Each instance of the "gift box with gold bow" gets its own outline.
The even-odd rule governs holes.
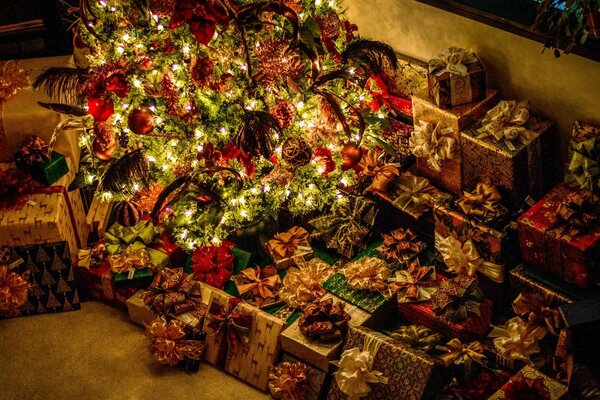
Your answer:
[[[325,398],[328,390],[331,379],[331,375],[307,364],[288,354],[284,354],[282,358],[282,362],[275,367],[271,367],[269,378],[269,390],[271,394],[275,399],[288,400],[316,400]]]
[[[553,122],[530,115],[528,102],[500,101],[493,109],[489,110],[486,116],[470,127],[462,131],[460,137],[463,161],[463,178],[465,187],[473,187],[480,182],[491,182],[498,187],[507,206],[512,209],[519,209],[528,195],[538,200],[547,189],[550,179],[548,162],[552,162]]]
[[[244,299],[246,302],[259,308],[263,308],[272,307],[283,303],[279,296],[279,290],[282,285],[281,277],[278,275],[277,270],[274,266],[267,266],[265,267],[251,267],[243,270],[232,278],[240,298]]]
[[[567,387],[529,366],[526,366],[515,375],[498,391],[488,398],[488,400],[513,400],[526,399],[549,400],[556,400],[565,399],[568,392]]]
[[[207,333],[205,360],[229,373],[262,390],[267,390],[269,378],[269,366],[276,364],[280,356],[279,336],[284,326],[284,322],[251,305],[229,295],[221,290],[203,284],[210,292],[210,299],[205,318],[203,330]]]
[[[448,108],[459,105],[479,101],[485,98],[487,87],[486,71],[482,64],[476,55],[471,51],[455,47],[451,47],[438,54],[436,58],[431,59],[428,64],[428,80],[429,92],[439,107]]]
[[[303,228],[295,226],[286,232],[276,234],[275,237],[267,242],[267,249],[277,268],[282,269],[289,268],[295,264],[294,258],[303,258],[307,261],[313,257],[313,251],[308,240],[310,234]]]
[[[520,245],[525,263],[547,273],[583,288],[587,288],[595,284],[600,277],[600,215],[598,211],[599,201],[597,197],[590,192],[584,192],[570,187],[564,184],[559,184],[549,193],[521,216],[518,220]]]
[[[337,368],[327,398],[332,400],[361,399],[391,399],[418,400],[432,395],[439,391],[441,386],[443,373],[443,365],[440,360],[421,351],[385,335],[363,326],[352,326],[350,330],[340,358],[335,364]]]
[[[35,179],[48,186],[54,183],[63,176],[69,172],[69,168],[63,155],[55,151],[51,147],[53,143],[47,144],[40,138],[36,136],[31,136],[23,145],[20,150],[15,153],[14,157],[17,168],[27,172]]]
[[[565,176],[565,182],[571,185],[579,188],[597,193],[600,191],[600,127],[595,126],[581,121],[575,121],[572,131],[569,148],[570,159]]]

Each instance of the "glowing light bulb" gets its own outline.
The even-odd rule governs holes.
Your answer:
[[[304,106],[304,102],[303,101],[299,101],[296,103],[296,107],[299,109],[303,107]]]
[[[192,211],[188,209],[184,212],[184,214],[186,217],[190,217],[192,215]]]
[[[133,83],[135,87],[139,87],[137,88],[141,87],[141,83],[142,84],[140,80],[136,79],[135,79]]]
[[[117,49],[117,53],[121,54],[124,53],[125,49],[121,46],[118,46]]]

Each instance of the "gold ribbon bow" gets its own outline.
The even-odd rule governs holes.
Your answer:
[[[371,384],[388,384],[388,378],[384,376],[382,372],[373,370],[374,359],[381,344],[381,342],[370,336],[366,336],[364,340],[362,352],[357,346],[343,352],[339,361],[334,361],[333,364],[337,366],[338,370],[333,374],[337,384],[341,392],[348,396],[348,400],[357,400],[368,395],[371,390]]]
[[[424,242],[417,241],[417,236],[412,230],[399,228],[387,234],[382,235],[384,239],[382,246],[380,247],[380,251],[388,261],[408,261],[415,255],[421,252],[425,246]]]
[[[10,268],[6,265],[0,265],[0,315],[9,315],[16,314],[19,308],[27,302],[30,286],[28,279],[29,279],[29,271],[27,271],[23,274],[19,274],[10,270]]]
[[[573,152],[571,160],[568,166],[568,170],[569,174],[566,178],[566,183],[569,180],[575,181],[579,187],[584,190],[595,191],[600,187],[600,168],[599,161],[596,155],[600,149],[600,139],[595,136],[576,143],[573,138],[571,141],[571,148]]]
[[[442,335],[438,333],[434,333],[431,329],[421,325],[408,325],[406,326],[402,326],[395,331],[389,333],[389,336],[393,338],[409,345],[414,348],[417,348],[426,351],[432,350],[442,338]]]
[[[439,123],[435,124],[428,121],[419,121],[415,127],[409,139],[409,146],[413,154],[417,157],[423,157],[427,159],[428,166],[437,172],[441,172],[444,160],[453,159],[455,155],[456,139],[451,136],[453,129],[449,127],[445,128],[441,128]]]
[[[201,341],[185,339],[186,335],[183,322],[175,319],[167,323],[165,317],[160,317],[153,321],[148,328],[148,332],[152,337],[152,342],[149,348],[154,359],[160,364],[175,366],[186,358],[194,360],[201,360],[204,350],[204,345]]]
[[[464,191],[462,196],[456,202],[464,214],[482,217],[486,217],[490,214],[495,214],[498,210],[498,203],[501,199],[501,196],[496,186],[484,183],[478,183],[474,192]]]
[[[385,192],[389,184],[394,181],[394,179],[400,175],[400,171],[395,165],[389,164],[384,165],[380,162],[381,158],[377,152],[371,149],[365,156],[363,156],[359,165],[362,166],[361,177],[373,177],[371,184],[365,189],[368,192]]]
[[[458,338],[453,338],[444,346],[437,346],[438,349],[448,352],[438,357],[445,363],[446,367],[447,367],[454,363],[461,363],[465,365],[465,368],[469,369],[474,361],[475,362],[482,365],[486,358],[483,354],[484,348],[480,342],[475,341],[465,345]]]
[[[275,367],[271,367],[269,371],[269,389],[271,394],[275,399],[288,400],[309,400],[309,394],[313,390],[310,386],[308,377],[309,367],[301,362],[283,362]]]
[[[150,267],[150,257],[147,249],[143,248],[133,249],[130,245],[120,254],[110,256],[109,260],[113,273],[124,273],[134,269],[142,269]]]
[[[319,258],[314,258],[307,262],[303,261],[298,263],[298,268],[290,268],[283,280],[283,285],[279,292],[280,298],[287,303],[287,305],[293,308],[302,308],[309,303],[322,297],[326,292],[322,285],[325,281],[331,277],[335,272],[334,268]]]
[[[400,303],[408,302],[425,301],[430,299],[435,292],[435,282],[430,281],[435,271],[432,266],[421,266],[419,259],[415,259],[409,266],[407,270],[396,270],[394,278],[390,279],[389,290],[389,294],[398,293],[397,301]]]
[[[340,272],[346,277],[348,286],[354,289],[365,289],[371,291],[377,291],[384,292],[387,288],[387,284],[391,271],[389,264],[384,260],[374,257],[363,257],[355,261],[348,263]]]
[[[577,236],[583,234],[593,227],[597,226],[599,222],[598,207],[598,197],[591,192],[582,191],[569,193],[564,201],[557,207],[557,218],[556,227],[562,230],[563,233],[570,236]]]
[[[77,259],[78,259],[77,264],[78,267],[88,268],[88,269],[92,266],[92,261],[99,261],[103,258],[106,253],[106,246],[102,243],[97,243],[93,248],[89,249],[82,249],[78,250]]]
[[[457,239],[452,236],[442,238],[436,234],[436,246],[449,270],[460,275],[466,275],[473,278],[477,272],[496,282],[500,283],[504,282],[504,269],[501,265],[486,261],[481,258],[473,241],[469,239],[462,243]]]
[[[393,202],[393,205],[406,212],[408,212],[416,218],[420,217],[424,212],[431,208],[433,200],[433,196],[437,191],[426,178],[416,176],[408,172],[401,174],[396,184],[397,188]]]
[[[479,138],[493,137],[497,141],[504,141],[508,148],[513,151],[516,149],[512,141],[519,139],[523,144],[528,144],[534,137],[533,133],[524,126],[529,119],[529,102],[524,102],[518,103],[515,101],[500,101],[495,107],[488,111],[482,122],[482,126],[478,130]]]
[[[559,336],[559,331],[562,327],[562,319],[558,310],[550,306],[550,300],[548,297],[539,295],[534,293],[520,293],[515,299],[512,304],[515,314],[527,319],[528,329],[532,330],[538,327],[543,328],[555,336]]]
[[[440,76],[447,72],[454,75],[464,76],[468,76],[468,68],[466,64],[471,64],[478,61],[474,53],[461,48],[451,47],[438,54],[437,58],[433,59],[429,61],[429,67],[436,76]]]
[[[282,258],[287,258],[293,256],[296,251],[302,248],[306,249],[306,248],[310,249],[310,245],[308,241],[309,233],[302,227],[295,226],[286,232],[280,233],[274,236],[274,238],[268,241],[267,246],[273,253]]]
[[[521,360],[531,364],[530,356],[540,352],[538,341],[544,337],[547,331],[544,327],[538,327],[531,329],[526,322],[519,317],[513,317],[503,326],[494,326],[488,337],[492,337],[495,348],[499,355],[509,360]]]
[[[246,293],[251,292],[254,296],[258,296],[263,300],[276,298],[273,292],[281,282],[281,278],[276,273],[272,275],[264,276],[265,274],[260,267],[256,268],[248,268],[240,272],[241,275],[246,283],[237,286],[240,296],[242,296]]]

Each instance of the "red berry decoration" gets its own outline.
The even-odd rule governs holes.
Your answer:
[[[124,201],[116,204],[114,207],[115,218],[116,222],[125,227],[130,227],[135,225],[139,223],[141,219],[142,215],[142,211],[138,207],[137,203],[130,201]]]
[[[355,166],[360,163],[362,156],[362,151],[356,142],[351,142],[344,143],[344,145],[341,151],[341,154],[343,161],[342,169],[346,170],[351,168]]]
[[[146,135],[152,132],[154,128],[154,115],[152,111],[147,107],[141,107],[131,111],[128,116],[128,126],[131,131],[136,134],[141,135]]]

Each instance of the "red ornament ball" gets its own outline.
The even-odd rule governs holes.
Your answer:
[[[119,145],[117,137],[112,126],[104,122],[98,122],[94,124],[94,131],[95,137],[92,146],[92,150],[94,155],[101,160],[108,161],[112,159],[115,152]]]
[[[351,141],[344,144],[342,149],[341,154],[343,161],[342,169],[346,170],[351,168],[355,166],[360,163],[362,156],[362,151],[357,143]]]
[[[125,227],[129,227],[133,226],[137,224],[141,221],[142,213],[138,206],[136,202],[130,201],[124,201],[117,203],[114,207],[115,218],[116,222]]]
[[[154,115],[152,111],[147,107],[140,107],[131,111],[128,116],[128,126],[131,131],[136,134],[141,135],[146,135],[152,132],[154,128]]]

